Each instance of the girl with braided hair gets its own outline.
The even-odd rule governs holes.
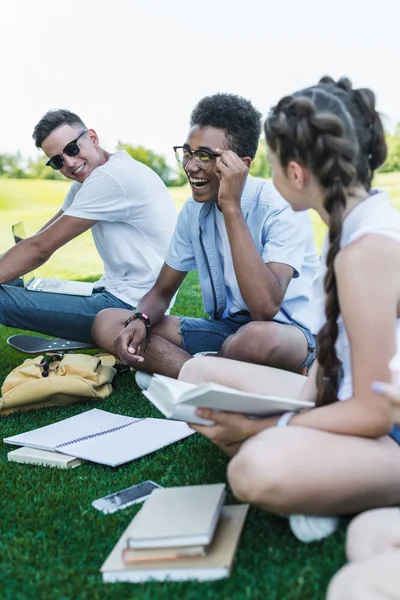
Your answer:
[[[389,402],[371,389],[373,381],[390,381],[388,362],[400,347],[400,213],[392,207],[385,191],[371,189],[372,174],[386,159],[386,147],[381,119],[375,108],[375,95],[368,89],[353,90],[347,78],[336,82],[326,76],[317,85],[283,98],[270,112],[265,122],[265,133],[275,186],[296,212],[314,208],[329,228],[321,260],[322,275],[315,283],[315,308],[321,316],[317,358],[305,383],[300,376],[256,365],[243,364],[220,358],[205,357],[192,359],[182,369],[180,378],[191,382],[213,381],[258,393],[278,393],[279,385],[287,389],[287,377],[297,378],[298,399],[315,401],[315,408],[296,414],[286,414],[281,417],[256,420],[232,413],[216,413],[201,408],[198,414],[215,422],[213,427],[193,426],[233,457],[228,468],[229,481],[236,497],[276,513],[290,514],[291,529],[303,541],[319,539],[332,532],[337,524],[336,516],[400,503],[400,429],[393,428]]]

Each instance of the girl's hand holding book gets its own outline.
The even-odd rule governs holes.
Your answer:
[[[279,417],[271,417],[263,419],[252,419],[242,414],[236,413],[215,411],[205,408],[198,408],[195,413],[202,418],[212,420],[215,424],[211,426],[206,426],[189,423],[189,426],[209,439],[228,455],[232,456],[236,454],[243,442],[261,431],[270,427],[276,426]]]

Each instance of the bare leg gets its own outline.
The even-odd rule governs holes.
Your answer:
[[[378,509],[365,512],[353,519],[348,528],[346,542],[348,560],[354,562],[343,567],[334,577],[329,585],[327,600],[373,600],[393,598],[397,598],[400,588],[400,507]]]
[[[392,508],[384,508],[368,511],[359,515],[352,520],[347,531],[346,544],[346,552],[349,561],[357,561],[364,560],[376,555],[396,550],[400,550],[400,507],[394,507]]]
[[[132,311],[121,309],[115,309],[111,308],[99,312],[96,316],[92,325],[91,334],[97,345],[105,351],[111,354],[115,354],[114,341],[123,329],[126,320],[132,313]]]
[[[266,322],[251,322],[239,329],[237,333],[229,337],[223,344],[220,354],[226,358],[268,366],[291,371],[297,372],[306,359],[308,351],[308,342],[300,329],[291,325],[286,325],[271,321]]]
[[[113,355],[114,349],[114,341],[124,328],[126,319],[133,314],[131,310],[120,309],[111,308],[100,311],[97,315],[93,323],[91,333],[92,337],[101,348]],[[179,318],[172,316],[165,316],[157,325],[151,328],[151,332],[166,339],[179,347],[182,343],[182,337],[179,331]]]
[[[378,555],[365,560],[349,564],[340,569],[331,582],[328,589],[327,600],[395,600],[399,598],[400,586],[400,550],[395,550],[388,553]]]
[[[173,378],[177,378],[181,369],[185,362],[193,357],[184,350],[170,342],[163,337],[152,334],[150,336],[150,342],[147,347],[146,352],[142,355],[145,361],[138,363],[136,362],[132,364],[137,370],[144,371],[151,373],[156,373]]]
[[[192,356],[181,348],[182,338],[179,332],[179,317],[166,316],[155,326],[151,328],[150,342],[143,356],[145,360],[140,363],[135,362],[131,364],[139,370],[166,375],[170,377],[177,377],[182,366]],[[114,341],[124,328],[125,321],[133,312],[123,309],[107,309],[100,312],[96,317],[92,327],[92,335],[98,345],[110,354],[115,354]]]
[[[244,442],[238,453],[231,461],[228,468],[228,476],[233,492],[240,500],[250,502],[275,513],[315,515],[331,515],[350,514],[382,506],[394,505],[400,502],[400,447],[389,437],[370,439],[333,434],[304,427],[292,426],[284,429],[272,428],[265,430]]]
[[[299,393],[307,378],[298,374],[259,365],[252,365],[222,358],[206,357],[195,358],[185,363],[179,375],[179,379],[189,382],[198,384],[211,381],[237,389],[254,393],[267,393],[273,395],[279,395],[290,398],[297,398]]]

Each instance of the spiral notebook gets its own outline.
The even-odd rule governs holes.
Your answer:
[[[93,409],[41,428],[2,439],[5,443],[67,454],[82,459],[114,467],[141,457],[195,433],[186,423],[162,419],[128,417],[97,409]]]

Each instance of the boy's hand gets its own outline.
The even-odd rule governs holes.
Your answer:
[[[135,365],[133,364],[144,361],[144,357],[140,355],[142,342],[146,337],[146,328],[143,322],[138,319],[134,319],[118,336],[114,342],[115,353],[123,364]]]
[[[248,168],[238,155],[232,151],[226,151],[215,148],[215,153],[219,154],[214,169],[216,174],[220,180],[220,184],[218,196],[218,204],[223,213],[229,212],[231,210],[235,211],[240,210],[241,198],[243,190],[248,173]]]

